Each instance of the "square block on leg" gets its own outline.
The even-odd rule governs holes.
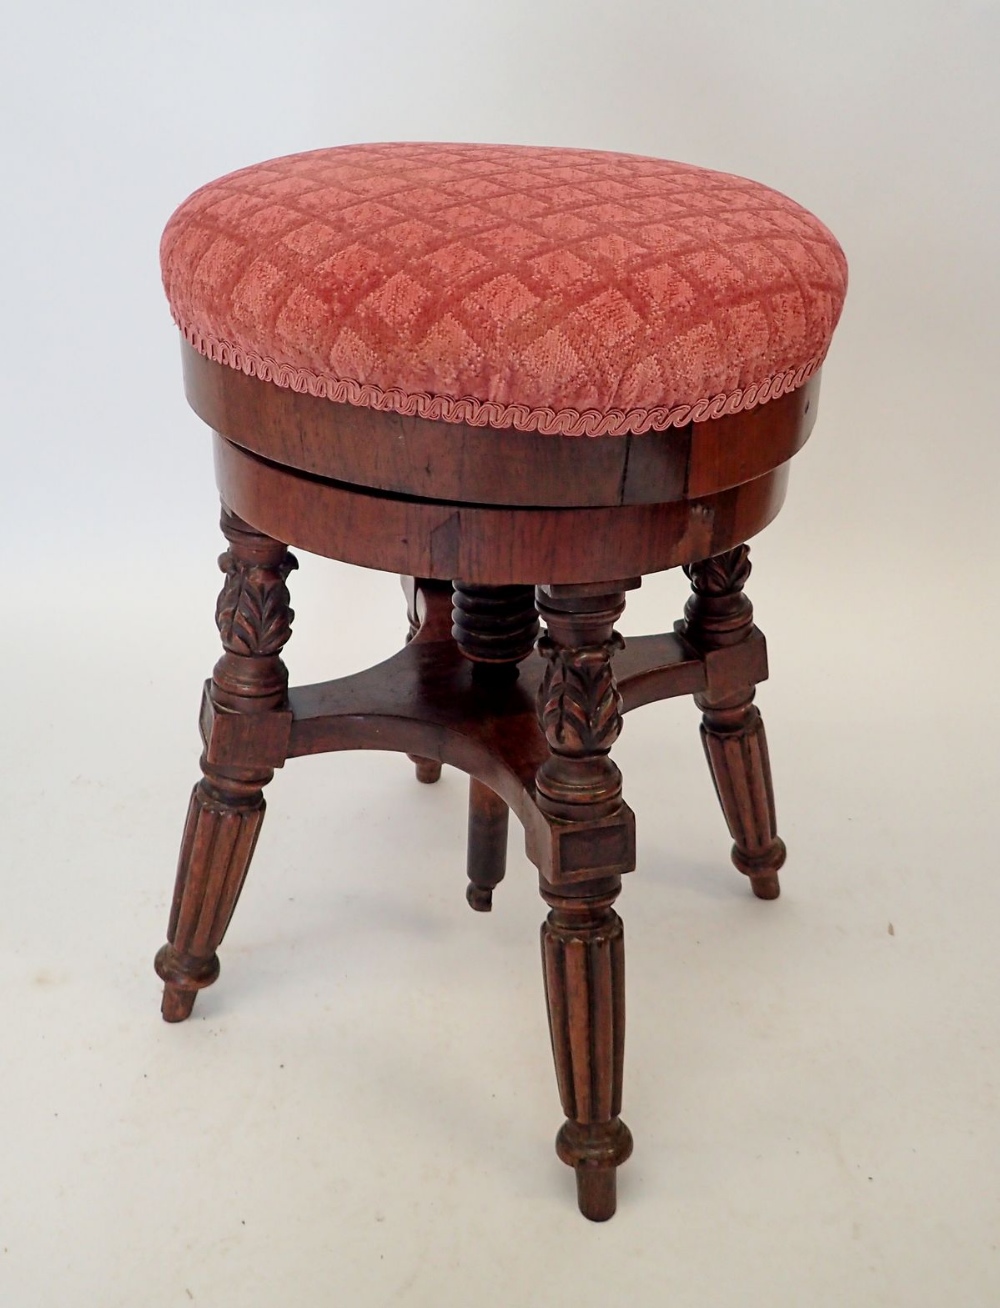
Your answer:
[[[536,865],[542,878],[552,886],[557,886],[590,881],[607,876],[619,875],[634,870],[636,862],[634,813],[624,804],[611,816],[572,823],[545,816],[547,833],[540,831],[528,843],[528,856]]]
[[[206,682],[200,717],[200,729],[205,745],[205,756],[208,763],[224,767],[282,767],[287,757],[291,735],[292,709],[271,709],[255,714],[236,712],[215,704],[210,692],[211,682]]]

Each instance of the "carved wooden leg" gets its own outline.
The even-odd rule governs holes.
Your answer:
[[[634,839],[631,815],[621,800],[621,774],[608,755],[621,730],[621,704],[613,674],[612,653],[622,642],[613,625],[625,606],[623,588],[596,595],[586,593],[593,587],[540,587],[537,601],[548,630],[538,647],[549,663],[539,693],[539,718],[551,752],[535,777],[538,808],[554,819],[560,848],[559,885],[541,879],[541,893],[551,909],[542,928],[542,955],[551,1036],[560,1096],[567,1119],[557,1136],[557,1155],[576,1170],[579,1209],[590,1220],[610,1219],[616,1208],[616,1168],[632,1154],[632,1136],[620,1118],[624,1046],[624,950],[622,922],[613,909],[623,874],[634,866]]]
[[[488,712],[490,702],[505,694],[518,675],[518,664],[532,652],[539,627],[533,587],[520,585],[489,587],[453,582],[452,634],[463,655],[473,663],[473,675],[484,695],[484,708]],[[493,890],[505,874],[509,812],[505,802],[477,778],[470,779],[466,900],[476,911],[491,911]]]
[[[404,576],[400,578],[407,601],[408,634],[406,638],[407,644],[415,637],[421,626],[421,616],[418,612],[418,599],[421,587],[433,586],[440,587],[442,583],[420,582],[414,577]],[[437,760],[425,758],[418,755],[406,755],[415,766],[416,779],[422,784],[434,784],[440,779],[442,772],[442,764]]]
[[[220,971],[216,952],[228,926],[250,863],[265,809],[262,789],[285,760],[291,717],[287,707],[287,672],[278,654],[289,637],[293,614],[284,580],[297,563],[283,544],[258,533],[224,508],[221,525],[231,547],[219,560],[226,577],[215,613],[224,651],[205,690],[200,724],[206,748],[202,758],[203,777],[192,794],[181,847],[167,943],[156,956],[156,970],[165,983],[162,1012],[166,1021],[179,1021],[190,1016],[198,989],[213,983]]]
[[[694,697],[703,714],[702,739],[720,803],[734,841],[732,857],[735,867],[749,877],[753,893],[761,899],[775,899],[781,891],[777,874],[787,855],[783,841],[777,836],[773,790],[764,725],[753,700],[755,689],[750,683],[724,694],[704,694]],[[724,554],[685,567],[694,591],[685,608],[685,637],[702,652],[738,645],[753,632],[753,607],[742,591],[750,572],[749,549],[745,544]]]

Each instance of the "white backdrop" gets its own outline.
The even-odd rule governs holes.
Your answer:
[[[17,1059],[1,1079],[0,1286],[12,1307],[208,1303],[220,1305],[608,1303],[612,1273],[633,1302],[712,1305],[997,1303],[997,1014],[995,826],[1000,648],[993,547],[1000,483],[996,237],[1000,179],[1000,5],[990,0],[749,0],[510,0],[500,3],[184,0],[8,3],[0,27],[0,131],[3,135],[0,512],[8,593],[3,661],[7,691],[0,884],[1,1046]],[[620,751],[646,845],[630,895],[653,894],[632,929],[634,1187],[615,1223],[598,1233],[575,1219],[558,1165],[534,1178],[558,1113],[545,1053],[529,871],[512,843],[511,923],[488,938],[461,906],[461,785],[414,793],[395,760],[334,761],[276,779],[262,862],[291,878],[310,909],[274,928],[275,899],[248,894],[224,979],[183,1034],[158,1028],[148,958],[159,941],[186,789],[195,774],[197,686],[215,658],[216,511],[207,434],[182,402],[176,340],[158,281],[157,239],[174,205],[204,180],[268,156],[354,140],[473,140],[587,146],[661,155],[754,176],[810,206],[843,242],[852,288],[826,370],[818,429],[796,463],[786,510],[755,547],[752,594],[771,643],[774,681],[763,691],[792,853],[780,918],[761,919],[730,872],[689,715],[630,720]],[[293,580],[298,620],[289,658],[296,681],[332,675],[387,654],[398,637],[402,606],[393,580],[309,559]],[[359,992],[372,998],[372,1027],[414,1048],[394,1074],[368,1050],[340,1099],[337,1050],[317,1054],[330,1021],[351,1048],[352,990],[334,1018],[315,978],[328,955],[309,927],[359,907]],[[400,1128],[398,1099],[365,1091],[379,1068],[408,1082],[435,1033],[465,1092],[495,1109],[439,1142],[428,1125],[445,1092],[435,1084]],[[283,1048],[293,1008],[303,1025],[295,1106],[277,1135],[246,1104],[286,1103],[254,1058]],[[493,970],[482,1003],[510,1002],[510,1067],[489,1062],[501,1037],[450,984],[459,962]],[[371,887],[307,882],[335,809],[337,854],[370,861]],[[758,1049],[726,1003],[733,968],[750,967],[770,1018]],[[674,578],[653,578],[631,604],[625,630],[667,626],[683,598]],[[781,1066],[781,1087],[727,1096],[740,1073],[706,1053],[712,1029],[751,1064]],[[292,1135],[332,1099],[338,1118],[300,1159]],[[420,913],[372,870],[410,861]],[[271,1233],[269,1246],[239,1227],[233,1197]],[[417,985],[429,999],[401,1018],[392,997]],[[665,793],[653,782],[663,747],[676,751]],[[878,1154],[886,1189],[855,1188]],[[717,930],[711,968],[691,942]],[[654,922],[677,926],[666,952]],[[222,1100],[205,1106],[207,1068]],[[679,987],[689,1015],[669,1016]],[[234,1111],[243,1133],[228,1153]]]

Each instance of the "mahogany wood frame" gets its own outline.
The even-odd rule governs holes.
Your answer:
[[[296,394],[207,361],[185,346],[185,377],[191,405],[216,429],[216,462],[228,548],[219,561],[226,577],[215,614],[224,648],[202,700],[203,776],[191,795],[166,943],[157,956],[166,1021],[186,1019],[200,989],[217,979],[219,948],[246,876],[264,813],[264,786],[289,757],[346,749],[389,749],[409,754],[422,781],[433,782],[446,762],[470,775],[467,897],[472,908],[487,912],[504,873],[509,810],[519,818],[549,913],[542,927],[543,972],[558,1085],[566,1117],[556,1151],[576,1172],[580,1209],[595,1221],[611,1217],[616,1207],[616,1168],[631,1154],[632,1137],[620,1118],[624,1043],[624,943],[615,901],[635,858],[634,819],[610,754],[626,712],[662,698],[691,694],[702,711],[705,752],[733,841],[733,860],[759,898],[776,898],[785,847],[778,837],[764,728],[752,695],[767,673],[765,644],[742,588],[750,571],[746,542],[782,505],[788,458],[804,443],[814,422],[818,381],[746,414],[643,437],[557,438],[410,420]],[[405,647],[382,664],[352,676],[290,690],[281,655],[293,618],[286,581],[295,564],[286,544],[404,575],[410,627]],[[622,640],[613,625],[645,573],[681,565],[691,578],[692,596],[674,632]]]

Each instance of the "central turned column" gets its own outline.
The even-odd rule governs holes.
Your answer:
[[[591,1220],[607,1220],[616,1209],[616,1168],[632,1154],[632,1136],[620,1118],[623,1072],[625,1007],[623,926],[613,906],[621,887],[621,875],[634,867],[633,816],[623,803],[621,774],[608,755],[620,732],[622,703],[615,684],[612,655],[624,642],[613,626],[625,607],[624,582],[616,588],[594,594],[595,587],[544,587],[537,591],[537,606],[548,627],[538,646],[548,665],[539,692],[539,721],[551,751],[536,775],[536,803],[549,820],[559,855],[551,864],[552,882],[540,875],[540,891],[550,910],[541,932],[543,968],[552,1046],[561,1101],[567,1118],[556,1139],[557,1156],[575,1169],[580,1210]]]

